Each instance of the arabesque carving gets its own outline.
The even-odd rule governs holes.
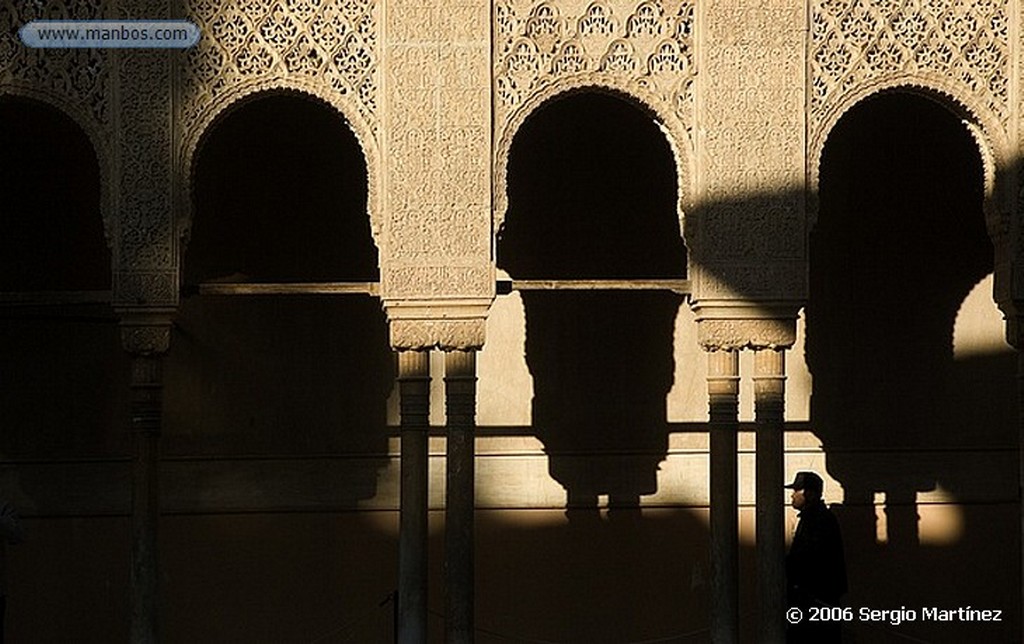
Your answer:
[[[34,88],[37,92],[60,97],[77,112],[76,117],[85,116],[104,128],[110,125],[111,116],[109,51],[101,49],[36,49],[24,46],[19,39],[18,29],[34,20],[78,20],[101,19],[105,17],[104,0],[55,0],[48,2],[27,2],[19,0],[3,0],[0,4],[0,85],[22,85]]]
[[[120,98],[118,105],[118,156],[120,168],[118,242],[114,256],[115,302],[133,306],[175,306],[178,299],[176,290],[168,291],[165,276],[178,270],[173,229],[171,106],[171,61],[165,51],[138,49],[123,51],[118,71]],[[168,0],[153,0],[135,7],[139,14],[156,19],[169,15]]]
[[[236,3],[225,3],[212,0],[186,0],[186,16],[198,25],[204,37],[186,53],[183,68],[181,94],[183,102],[181,121],[184,130],[191,131],[203,118],[204,111],[240,86],[269,77],[300,77],[324,87],[327,91],[346,97],[364,121],[372,126],[376,123],[377,101],[377,3],[370,0],[346,0],[339,2],[324,0],[280,0],[276,2],[246,0]]]

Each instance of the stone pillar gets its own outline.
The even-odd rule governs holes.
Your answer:
[[[738,578],[738,487],[737,456],[739,371],[738,352],[733,350],[717,350],[708,353],[708,381],[710,432],[710,529],[712,588],[711,632],[713,644],[735,644],[739,641]]]
[[[401,468],[398,609],[397,641],[401,644],[423,644],[427,641],[428,579],[428,459],[430,376],[428,351],[399,351],[398,356],[398,378],[400,398]]]
[[[131,355],[131,430],[133,438],[133,455],[131,509],[131,531],[132,539],[130,585],[130,641],[134,643],[154,643],[158,641],[159,593],[158,527],[159,523],[159,443],[162,407],[162,362],[170,341],[170,316],[148,316],[124,315],[121,324],[122,347]]]
[[[784,611],[786,607],[784,492],[785,477],[784,460],[785,349],[760,349],[755,352],[755,374],[754,378],[756,427],[756,543],[759,597],[759,641],[770,644],[785,642]]]
[[[474,641],[474,568],[475,444],[474,440],[476,395],[476,351],[450,351],[445,353],[445,383],[447,426],[447,458],[445,539],[446,633],[446,641],[450,644],[467,644]]]

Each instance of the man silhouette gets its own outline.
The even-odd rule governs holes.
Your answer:
[[[818,644],[837,643],[841,641],[841,620],[810,621],[813,609],[839,606],[840,598],[847,592],[847,579],[842,540],[838,522],[823,500],[823,481],[816,473],[808,471],[797,472],[794,482],[784,487],[793,490],[791,504],[799,513],[799,520],[786,562],[788,606],[801,610],[802,618],[787,629],[787,643],[812,642]]]

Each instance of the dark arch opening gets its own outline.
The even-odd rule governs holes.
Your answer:
[[[497,249],[499,266],[518,279],[661,278],[685,276],[686,255],[678,225],[674,159],[664,135],[651,116],[623,99],[603,93],[591,92],[564,96],[539,108],[521,127],[512,145],[508,166],[509,209]],[[596,507],[598,495],[608,495],[615,503],[635,508],[640,496],[656,492],[656,467],[668,448],[664,398],[673,380],[672,342],[675,317],[682,298],[667,292],[523,292],[527,321],[526,359],[534,380],[533,425],[548,451],[550,472],[567,490],[570,507]]]
[[[370,281],[378,279],[378,260],[367,213],[367,166],[359,142],[343,118],[330,106],[311,98],[288,94],[257,96],[221,117],[206,135],[195,162],[193,198],[195,213],[186,257],[185,282],[190,285],[216,278],[269,282]]]
[[[188,296],[181,306],[168,367],[166,449],[187,452],[290,454],[387,454],[386,399],[391,387],[393,366],[384,315],[376,298],[354,296]],[[265,282],[374,281],[379,272],[366,209],[367,191],[366,164],[357,140],[337,111],[319,101],[288,93],[257,96],[216,121],[197,157],[195,176],[195,219],[185,267],[186,284],[216,279]],[[332,501],[344,505],[373,495],[380,461],[365,458],[345,462],[352,469],[352,485],[343,487],[354,497]]]
[[[523,124],[513,140],[508,163],[508,211],[498,242],[498,265],[517,278],[610,279],[686,277],[686,251],[680,234],[677,207],[677,183],[675,163],[669,144],[653,116],[625,99],[592,91],[558,97],[538,108]]]
[[[844,489],[843,519],[851,562],[851,595],[870,586],[883,596],[870,599],[877,603],[913,594],[920,603],[991,600],[1000,604],[999,595],[1016,586],[1017,575],[994,558],[977,555],[993,549],[991,521],[1006,521],[999,552],[1019,552],[1014,535],[1020,531],[1017,510],[997,509],[999,495],[1015,497],[1016,487],[1000,489],[1000,479],[1017,480],[1016,462],[997,455],[1003,447],[1016,444],[1013,356],[995,355],[967,360],[954,359],[952,338],[957,312],[970,290],[993,270],[993,249],[983,217],[983,167],[976,143],[961,120],[937,102],[913,93],[881,93],[858,104],[838,122],[826,143],[821,167],[819,220],[810,238],[810,296],[807,311],[807,360],[814,378],[812,425],[826,451],[829,471]],[[941,549],[926,546],[920,541],[918,495],[941,487],[960,501],[966,527],[957,544]],[[884,494],[888,543],[876,543],[875,494]],[[962,568],[965,574],[936,577],[932,570]],[[971,504],[985,498],[986,508]]]
[[[0,96],[0,192],[3,196],[3,207],[0,213],[0,292],[10,291],[109,290],[111,282],[110,255],[105,241],[101,211],[100,171],[96,154],[88,137],[75,121],[54,107],[42,102],[16,96]]]

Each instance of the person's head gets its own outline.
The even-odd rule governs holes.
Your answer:
[[[801,471],[797,473],[793,482],[785,487],[793,491],[791,498],[791,504],[798,511],[821,500],[823,491],[823,480],[816,473],[809,471]]]

